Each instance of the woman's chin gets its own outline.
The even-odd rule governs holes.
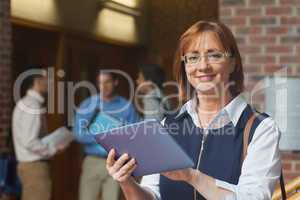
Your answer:
[[[196,88],[195,86],[197,93],[206,94],[210,94],[214,93],[214,95],[217,90],[216,84],[212,82],[207,82],[205,83],[201,83],[197,84]]]
[[[216,97],[216,93],[218,93],[213,89],[209,89],[211,90],[197,90],[197,94],[200,95],[205,95],[206,96],[211,95],[212,97]]]

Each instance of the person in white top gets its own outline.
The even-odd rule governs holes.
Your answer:
[[[137,88],[137,94],[135,97],[136,102],[136,106],[138,110],[142,115],[144,119],[153,119],[162,120],[171,108],[168,99],[165,98],[163,91],[163,84],[165,80],[165,73],[161,66],[154,64],[147,64],[143,65],[140,65],[139,68],[138,76],[136,80]],[[141,96],[141,101],[142,105],[139,104],[138,101]]]
[[[64,150],[61,148],[55,149],[54,151],[41,141],[41,137],[48,133],[47,132],[46,111],[43,105],[45,101],[45,96],[47,93],[48,88],[47,83],[47,75],[33,75],[28,78],[29,88],[26,94],[22,99],[18,101],[13,111],[12,122],[12,128],[14,147],[18,164],[18,174],[21,180],[22,188],[22,200],[51,200],[51,182],[49,164],[48,162],[49,158],[59,151]],[[42,70],[41,72],[46,72]]]
[[[143,177],[141,184],[137,183],[131,175],[137,165],[135,159],[130,157],[126,154],[115,160],[116,153],[114,149],[110,151],[107,160],[107,168],[111,176],[119,182],[127,200],[201,200],[205,199],[212,200],[270,200],[276,183],[280,178],[281,167],[279,145],[280,133],[273,119],[265,115],[260,115],[254,120],[255,127],[251,134],[250,141],[245,158],[242,162],[241,156],[243,152],[243,132],[247,122],[254,112],[240,95],[244,88],[244,78],[241,57],[236,42],[232,33],[224,24],[217,22],[199,21],[190,28],[181,36],[175,58],[174,67],[175,77],[179,85],[179,96],[181,102],[186,101],[177,114],[168,116],[162,122],[167,129],[169,125],[178,125],[179,129],[173,137],[183,147],[197,164],[194,168],[191,168],[151,175]],[[201,134],[193,134],[194,131]],[[190,129],[190,132],[183,132]]]

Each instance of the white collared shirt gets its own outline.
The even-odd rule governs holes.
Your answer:
[[[17,160],[21,162],[29,162],[46,159],[54,153],[53,150],[50,150],[47,145],[41,142],[40,138],[41,134],[48,130],[43,130],[43,121],[42,116],[45,112],[45,109],[42,108],[42,106],[44,99],[39,93],[33,90],[28,90],[26,96],[21,99],[16,105],[13,112],[12,123],[12,127],[14,146],[16,154]]]
[[[226,196],[224,200],[270,200],[276,184],[277,180],[279,180],[281,169],[280,153],[279,149],[280,131],[272,118],[268,117],[262,121],[256,129],[253,137],[247,149],[247,155],[242,166],[241,176],[237,185],[231,184],[227,182],[216,179],[216,186],[233,192],[233,195]],[[210,124],[208,128],[219,128],[225,125],[230,121],[236,126],[242,113],[248,104],[241,95],[239,95],[223,108]],[[160,174],[156,174],[152,175],[144,176],[140,185],[151,190],[155,195],[157,200],[161,200],[159,189]],[[194,123],[197,127],[201,127],[195,105],[195,98],[183,105],[178,115],[179,115],[186,111],[191,117]]]

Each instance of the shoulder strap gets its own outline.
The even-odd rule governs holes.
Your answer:
[[[253,113],[248,120],[245,127],[243,135],[243,146],[242,159],[241,161],[242,165],[247,154],[247,152],[249,141],[250,132],[254,121],[256,117],[256,113]],[[283,176],[282,169],[281,171],[280,182],[281,194],[282,200],[286,200],[287,199],[285,187]]]
[[[244,129],[243,142],[243,148],[242,159],[242,163],[243,163],[245,158],[247,154],[247,150],[249,142],[249,138],[251,129],[254,121],[256,117],[255,114],[252,114],[248,120]]]

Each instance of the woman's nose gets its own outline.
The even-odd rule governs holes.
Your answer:
[[[197,70],[204,71],[208,69],[209,65],[206,58],[204,57],[202,57],[196,66],[197,68]]]

